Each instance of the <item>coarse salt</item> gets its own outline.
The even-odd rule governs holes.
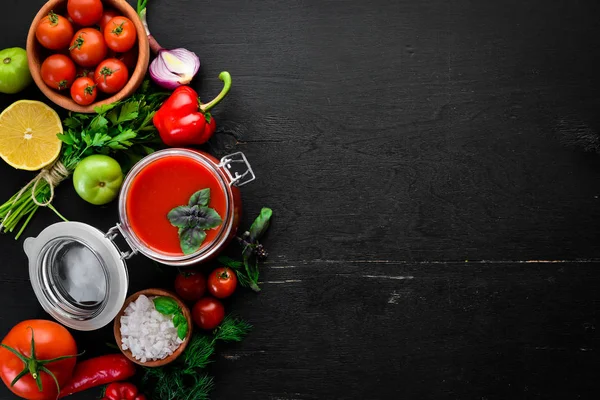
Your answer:
[[[134,358],[143,363],[149,361],[161,360],[172,354],[183,342],[178,336],[172,320],[172,316],[164,315],[160,313],[156,310],[152,299],[144,295],[140,295],[135,301],[130,303],[125,310],[123,315],[120,320],[121,344],[123,350],[130,350]]]

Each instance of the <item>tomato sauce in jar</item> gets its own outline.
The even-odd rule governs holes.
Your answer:
[[[241,197],[238,187],[254,180],[255,176],[243,153],[234,153],[219,160],[206,153],[195,150],[174,148],[156,152],[146,157],[136,164],[125,178],[119,199],[120,222],[117,227],[135,252],[139,252],[154,260],[168,265],[187,266],[208,260],[220,252],[236,234],[241,213]],[[206,188],[210,189],[210,200],[208,206],[216,211],[222,219],[221,226],[205,231],[206,237],[198,251],[190,255],[185,255],[181,249],[178,231],[169,221],[168,214],[175,207],[188,205],[191,195]]]
[[[136,235],[146,246],[160,253],[175,255],[183,255],[179,242],[178,229],[169,222],[167,215],[173,208],[180,206],[187,205],[190,198],[195,192],[206,188],[210,189],[210,200],[208,207],[213,208],[224,221],[227,208],[225,193],[215,173],[208,170],[203,164],[184,156],[173,156],[156,160],[144,168],[133,180],[127,193],[126,210],[131,228]],[[220,227],[205,231],[207,235],[201,247],[206,247],[216,238]]]

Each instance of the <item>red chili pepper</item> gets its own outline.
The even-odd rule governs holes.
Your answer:
[[[146,400],[146,397],[142,394],[138,394],[138,390],[137,387],[130,383],[111,383],[106,389],[104,397],[102,400]]]
[[[135,365],[122,354],[111,354],[89,359],[77,364],[71,379],[61,390],[59,397],[61,398],[90,388],[118,381],[123,381],[132,377],[135,373]]]
[[[227,94],[231,86],[231,75],[227,72],[221,72],[219,77],[224,83],[223,91],[213,100],[205,105],[200,103],[197,92],[187,85],[178,87],[155,114],[153,118],[153,122],[158,131],[163,142],[167,145],[173,147],[183,147],[191,145],[199,145],[207,142],[212,136],[216,129],[216,122],[208,111],[221,101]]]

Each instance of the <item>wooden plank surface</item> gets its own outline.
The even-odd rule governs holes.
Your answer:
[[[271,258],[263,270],[264,290],[259,295],[242,291],[227,305],[256,326],[251,336],[240,345],[223,347],[212,369],[218,381],[214,399],[547,399],[596,399],[598,391],[600,294],[600,206],[600,156],[565,147],[564,142],[576,132],[596,132],[599,124],[598,18],[600,3],[593,1],[402,0],[361,2],[357,0],[221,1],[150,0],[149,21],[155,35],[165,47],[186,47],[199,53],[202,63],[200,78],[193,85],[207,99],[219,90],[218,72],[228,69],[234,78],[233,91],[215,113],[220,126],[218,135],[205,149],[218,156],[240,150],[246,154],[260,179],[243,189],[246,225],[263,205],[272,207],[276,214],[267,242]],[[30,288],[22,242],[1,236],[0,302],[7,305],[0,314],[0,335],[23,318],[45,317]],[[82,204],[68,181],[58,189],[55,204],[69,219],[84,221],[105,230],[117,221],[116,206],[100,207]],[[23,46],[29,23],[44,0],[4,0],[12,15],[1,26],[0,47]],[[150,261],[140,256],[130,261],[131,291],[166,282],[173,271],[156,269]],[[0,163],[0,199],[7,199],[32,177]],[[103,352],[110,330],[76,335],[90,356]],[[35,235],[57,219],[45,209],[36,215],[25,235]],[[35,87],[23,93],[23,97],[42,99]],[[19,96],[0,96],[2,109]],[[99,393],[93,391],[72,399],[95,399]],[[6,388],[0,387],[0,398],[10,398]]]

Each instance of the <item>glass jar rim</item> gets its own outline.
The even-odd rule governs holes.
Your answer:
[[[155,152],[145,157],[136,164],[125,177],[119,197],[119,228],[128,243],[134,251],[138,251],[147,257],[163,264],[182,266],[190,265],[211,257],[218,249],[221,243],[226,240],[233,225],[233,204],[234,198],[228,178],[219,170],[219,165],[201,151],[181,148],[172,148]],[[143,170],[154,162],[168,157],[182,157],[193,160],[204,166],[217,180],[225,196],[226,211],[220,228],[214,240],[194,253],[187,255],[170,255],[155,250],[142,241],[135,232],[130,223],[127,213],[127,201],[129,191],[136,178]]]

